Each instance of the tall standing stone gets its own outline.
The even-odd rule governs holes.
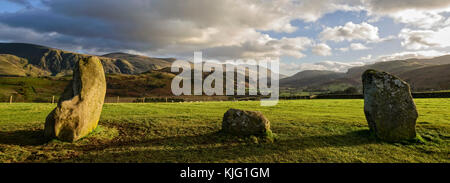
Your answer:
[[[97,126],[102,109],[106,92],[106,81],[104,71],[100,60],[96,57],[81,58],[74,66],[73,79],[66,88],[60,99],[56,108],[47,116],[44,131],[45,136],[54,138],[55,137],[61,140],[68,141],[75,141],[85,136],[94,130]]]
[[[385,72],[381,72],[374,70],[367,70],[362,74],[364,102],[364,111],[370,130],[374,132],[381,139],[389,141],[397,141],[411,139],[416,137],[416,132],[415,128],[418,115],[415,104],[412,97],[409,85],[404,81],[395,76]]]

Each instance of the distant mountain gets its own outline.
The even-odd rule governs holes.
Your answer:
[[[383,71],[399,75],[402,73],[430,66],[450,64],[450,55],[441,56],[429,59],[415,59],[399,60],[383,62],[378,62],[374,64],[362,66],[358,67],[350,68],[347,73],[348,77],[356,79],[360,79],[361,75],[365,70],[370,69],[374,69]]]
[[[334,90],[352,86],[361,88],[361,76],[364,71],[368,69],[374,69],[391,73],[398,76],[409,83],[410,83],[414,91],[437,90],[445,90],[450,89],[450,75],[449,73],[450,55],[443,56],[427,59],[413,59],[378,62],[373,64],[350,68],[346,73],[340,73],[329,71],[321,71],[313,70],[300,72],[290,77],[286,78],[280,80],[280,87],[285,88],[295,88],[301,90],[325,90],[332,91]]]
[[[80,59],[92,55],[81,54],[37,45],[21,43],[0,43],[0,54],[3,54],[3,60],[0,66],[0,75],[12,75],[19,76],[30,75],[45,76],[50,75],[54,76],[71,74],[75,62]],[[105,73],[138,74],[149,70],[158,69],[168,66],[174,59],[162,59],[126,54],[114,53],[99,57],[104,67]],[[23,68],[14,73],[14,71],[9,71],[9,68]],[[5,54],[14,56],[23,59],[21,62],[13,61],[18,59]],[[42,70],[38,72],[28,71],[30,68]]]
[[[445,90],[450,89],[449,75],[450,55],[437,57],[428,59],[415,59],[399,60],[383,62],[351,68],[345,73],[312,70],[300,72],[290,77],[286,77],[280,74],[280,88],[292,88],[297,90],[318,91],[331,91],[342,90],[349,87],[357,87],[361,88],[361,74],[368,69],[374,69],[391,73],[399,76],[411,84],[414,91],[435,90]],[[21,43],[0,43],[0,76],[61,76],[71,74],[75,62],[80,59],[91,55],[76,53],[37,45]],[[176,59],[170,58],[154,58],[124,53],[108,53],[99,57],[104,67],[105,72],[111,74],[138,74],[158,70],[167,72],[171,64]]]
[[[27,59],[21,58],[13,55],[5,54],[0,54],[0,76],[33,76],[50,75],[51,73],[45,70],[39,68],[29,63]]]
[[[128,54],[126,53],[110,53],[108,54],[102,55],[102,57],[124,60],[128,61],[134,68],[134,71],[138,73],[146,72],[146,71],[159,69],[167,67],[170,67],[172,62],[176,60],[172,58],[152,58],[144,56]]]
[[[59,76],[71,74],[75,62],[80,59],[91,55],[77,53],[51,48],[45,46],[22,43],[0,43],[0,76]],[[153,70],[157,70],[169,67],[177,59],[171,58],[154,58],[143,56],[117,52],[98,56],[100,59],[104,67],[105,73],[116,74],[138,74]],[[280,74],[279,79],[287,76]],[[269,69],[268,71],[269,75],[271,72]]]
[[[450,89],[450,63],[445,65],[439,65],[426,67],[401,73],[398,77],[402,78],[409,83],[414,90],[418,90],[423,91],[428,90],[446,90]]]
[[[333,83],[339,79],[344,79],[345,75],[345,73],[340,73],[331,71],[317,70],[306,70],[298,73],[290,77],[285,78],[280,80],[280,87],[285,88],[294,88],[303,90],[307,91],[316,90],[327,90],[327,88],[336,83]]]
[[[306,70],[298,73],[290,77],[285,78],[280,80],[280,85],[282,85],[288,87],[293,87],[309,85],[314,85],[316,84],[334,80],[335,79],[344,77],[345,73],[339,73],[331,71],[313,70]]]

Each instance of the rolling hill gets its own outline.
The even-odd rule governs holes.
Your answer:
[[[450,63],[445,65],[441,65],[431,66],[413,70],[399,74],[399,77],[404,78],[411,86],[414,90],[425,91],[442,90],[446,90],[450,89]]]
[[[303,88],[308,86],[312,86],[323,83],[329,82],[334,80],[338,78],[342,78],[346,75],[344,73],[340,73],[331,71],[313,70],[306,70],[301,72],[300,72],[290,77],[286,78],[280,80],[280,85],[284,87],[296,87]]]
[[[153,70],[138,74],[105,74],[107,86],[106,97],[138,98],[143,97],[162,97],[173,96],[171,88],[171,82],[177,73],[171,73],[169,68],[163,68],[165,69]],[[71,76],[55,77],[50,76],[40,77],[12,77],[4,76],[0,78],[0,102],[8,102],[10,96],[13,96],[15,102],[50,102],[55,95],[57,101],[61,93],[72,78]],[[207,73],[203,73],[203,78],[207,77],[212,73]],[[224,86],[227,79],[228,78],[224,77]],[[243,84],[248,87],[248,81]],[[249,80],[247,76],[245,80]],[[214,96],[219,98],[222,96]]]
[[[11,96],[20,101],[36,102],[49,101],[52,96],[58,96],[71,78],[72,70],[76,61],[80,59],[92,55],[81,54],[37,45],[21,43],[0,43],[0,100],[5,101]],[[161,96],[168,96],[172,95],[170,86],[172,79],[177,73],[170,72],[170,66],[176,60],[172,58],[154,58],[117,52],[98,56],[102,63],[106,74],[107,86],[107,96],[111,97],[115,96],[126,97]],[[245,76],[244,86],[248,86],[249,77]],[[203,79],[212,73],[210,72],[203,72]],[[224,76],[224,86],[228,79]],[[235,74],[235,80],[241,74]],[[268,69],[267,73],[270,75],[271,71]],[[280,78],[285,76],[280,74]],[[256,72],[247,70],[247,72]]]
[[[361,74],[368,69],[374,69],[388,72],[399,76],[411,84],[413,91],[450,90],[450,55],[426,59],[413,59],[379,62],[374,64],[351,68],[345,73],[329,71],[307,70],[285,78],[280,73],[280,89],[327,92],[342,91],[350,87],[361,88]],[[117,52],[98,56],[102,63],[107,74],[109,96],[122,96],[121,92],[126,96],[170,95],[170,82],[176,73],[171,73],[169,66],[176,60],[172,58],[154,58]],[[21,43],[0,43],[0,80],[7,80],[6,77],[22,77],[63,76],[71,74],[75,62],[79,59],[90,55],[76,53],[37,45]],[[22,79],[19,83],[13,83],[9,79],[9,85],[16,85],[11,88],[1,90],[6,92],[5,96],[12,94],[25,96],[24,91],[34,87],[33,84],[26,84],[26,79]],[[52,78],[44,78],[45,82],[55,82],[64,83],[64,79]],[[211,74],[205,72],[203,77]],[[248,87],[248,80],[244,83]],[[38,91],[38,88],[29,91]],[[41,91],[49,91],[45,89]]]
[[[8,75],[23,76],[27,75],[48,76],[59,76],[71,74],[75,62],[80,59],[92,55],[81,54],[47,47],[43,46],[23,43],[0,43],[0,53],[4,57],[0,63],[0,75]],[[163,59],[153,58],[128,54],[114,53],[99,57],[104,67],[105,73],[122,74],[138,74],[149,70],[158,69],[168,66],[173,59]],[[20,58],[24,60],[18,62],[16,58],[9,60],[14,57],[6,55],[12,55]],[[10,71],[6,71],[10,68],[16,68],[17,73]],[[35,71],[36,69],[40,69],[40,71]]]
[[[391,73],[398,76],[411,84],[412,90],[417,91],[442,90],[446,90],[450,89],[450,74],[449,74],[450,55],[443,56],[427,59],[413,59],[378,62],[373,64],[350,68],[346,73],[341,73],[329,71],[324,71],[310,70],[302,71],[290,77],[286,78],[280,80],[280,88],[294,88],[298,90],[311,91],[327,91],[341,90],[347,87],[354,87],[361,88],[361,76],[364,71],[368,69],[374,69]]]
[[[155,70],[167,67],[170,67],[172,62],[176,60],[172,58],[152,58],[144,56],[117,52],[118,53],[111,53],[103,55],[101,56],[103,57],[121,60],[125,60],[130,64],[131,64],[133,68],[135,73],[140,73],[145,72],[151,70]]]
[[[33,76],[50,75],[50,72],[47,71],[39,68],[29,63],[27,59],[21,58],[13,55],[5,54],[0,54],[0,76]]]
[[[55,77],[48,76],[42,77],[10,77],[4,76],[0,78],[0,102],[4,102],[9,101],[9,97],[13,96],[15,102],[51,102],[53,96],[55,96],[56,101],[72,78],[71,76]],[[165,96],[171,96],[171,80],[176,75],[161,71],[150,71],[145,73],[133,75],[125,74],[106,74],[107,89],[106,96],[109,97],[115,97],[120,96],[120,97]]]
[[[360,79],[361,74],[368,69],[374,69],[392,73],[398,75],[402,74],[402,73],[431,66],[440,65],[450,64],[450,55],[441,56],[429,59],[415,59],[399,60],[383,62],[379,62],[374,64],[362,66],[358,67],[350,68],[347,73],[347,77]]]

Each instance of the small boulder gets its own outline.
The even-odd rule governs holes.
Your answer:
[[[83,58],[76,62],[73,71],[73,79],[66,88],[60,99],[56,108],[47,116],[45,125],[44,134],[46,137],[55,138],[65,141],[75,141],[87,135],[96,128],[99,120],[106,92],[106,83],[104,71],[100,60],[96,57],[86,57],[88,58]]]
[[[364,111],[370,130],[375,133],[378,138],[388,141],[398,141],[412,139],[416,137],[416,132],[415,128],[418,115],[415,104],[412,97],[409,85],[404,81],[395,76],[385,72],[381,72],[374,70],[367,70],[362,74],[364,102]]]
[[[268,119],[264,117],[262,113],[257,111],[247,111],[235,109],[229,109],[224,115],[222,124],[222,128],[223,132],[230,133],[230,134],[247,136],[248,135],[262,136],[266,136],[271,133],[270,127],[270,123]]]

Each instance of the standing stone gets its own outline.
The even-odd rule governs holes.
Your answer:
[[[235,109],[229,109],[224,115],[222,125],[222,130],[227,133],[238,135],[250,135],[265,136],[271,134],[270,127],[270,123],[268,119],[264,117],[262,113],[257,111],[247,111]]]
[[[374,70],[367,70],[362,74],[364,102],[364,111],[370,130],[376,134],[381,139],[389,141],[397,141],[411,139],[416,137],[416,133],[415,128],[418,115],[415,104],[412,97],[409,85],[404,81],[392,75],[385,72],[381,72]]]
[[[73,79],[66,88],[60,99],[56,108],[47,116],[45,126],[44,133],[46,137],[57,138],[64,141],[75,141],[85,136],[94,130],[97,126],[103,106],[106,90],[106,83],[104,71],[100,60],[96,57],[88,57],[80,60],[75,64],[73,74]]]

